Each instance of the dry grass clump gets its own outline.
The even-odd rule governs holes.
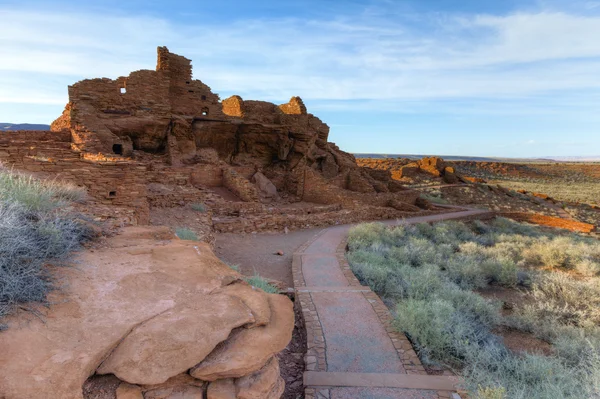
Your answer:
[[[269,294],[279,294],[279,289],[270,283],[264,278],[257,273],[256,273],[251,277],[245,278],[245,281],[249,283],[252,287],[258,288]]]
[[[199,241],[197,234],[193,231],[189,229],[185,228],[176,228],[175,233],[178,238],[182,240]]]
[[[47,293],[52,287],[52,280],[44,266],[47,262],[59,263],[67,258],[70,252],[78,248],[80,244],[89,234],[88,229],[79,222],[66,206],[69,202],[83,199],[86,193],[78,187],[53,181],[47,182],[11,172],[5,169],[0,169],[0,317],[12,312],[19,304],[32,301],[43,302]]]
[[[29,176],[19,174],[0,167],[0,201],[6,203],[16,203],[29,211],[40,212],[50,211],[70,202],[82,201],[86,195],[85,190],[70,183],[55,181],[57,180],[45,181],[39,180]]]
[[[548,164],[540,163],[518,164],[511,164],[514,170],[512,173],[501,169],[491,170],[480,164],[472,164],[460,162],[455,164],[458,174],[482,178],[491,183],[498,184],[514,190],[524,190],[531,192],[544,193],[560,201],[577,202],[592,204],[599,204],[600,183],[598,176],[600,165],[596,164],[570,163],[556,163]]]
[[[358,226],[350,231],[348,259],[353,270],[360,280],[373,288],[395,310],[395,327],[410,336],[424,363],[447,365],[460,371],[473,398],[588,398],[599,394],[600,368],[600,242],[588,237],[543,229],[503,219],[498,219],[490,223],[476,222],[472,223],[448,222],[388,228],[381,224],[367,224]],[[507,326],[532,333],[552,343],[555,349],[555,356],[512,353],[492,331],[498,326]],[[486,287],[491,283],[527,292],[532,300],[521,306],[509,317],[502,316],[500,302],[485,299],[473,291]],[[574,278],[566,273],[578,273],[579,278]]]
[[[201,203],[195,203],[191,205],[191,208],[196,211],[199,212],[203,213],[207,211],[207,208],[205,204]]]

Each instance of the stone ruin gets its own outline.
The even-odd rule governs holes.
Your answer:
[[[172,53],[165,47],[158,47],[157,70],[141,70],[113,80],[107,78],[83,80],[69,87],[69,101],[62,115],[51,124],[51,132],[0,132],[0,161],[19,169],[72,181],[87,188],[92,201],[89,209],[103,219],[115,218],[120,224],[148,224],[150,211],[155,207],[174,207],[201,202],[211,209],[213,228],[218,231],[254,231],[326,225],[330,224],[399,217],[427,212],[417,206],[419,193],[405,188],[393,179],[390,172],[358,166],[354,157],[328,142],[329,127],[318,118],[308,112],[301,98],[293,96],[287,104],[277,105],[262,101],[243,100],[239,95],[222,100],[203,82],[193,78],[190,59]]]

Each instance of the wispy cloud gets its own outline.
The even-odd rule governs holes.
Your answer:
[[[560,97],[560,93],[581,90],[600,90],[600,40],[600,16],[541,10],[504,15],[458,15],[446,14],[400,15],[395,13],[394,2],[385,2],[353,15],[340,15],[327,19],[305,19],[293,18],[238,20],[230,23],[201,21],[196,25],[184,25],[157,17],[100,15],[93,13],[62,13],[17,9],[0,9],[3,25],[0,31],[0,46],[3,58],[0,64],[0,102],[16,102],[54,104],[66,102],[66,84],[88,77],[116,77],[137,69],[155,67],[155,46],[166,44],[174,51],[193,59],[196,76],[224,95],[239,93],[242,97],[282,101],[295,94],[314,102],[338,101],[331,106],[352,106],[349,100],[396,102],[487,99],[522,99],[544,96]],[[587,8],[595,8],[594,2],[587,2]],[[35,82],[27,76],[37,76]]]

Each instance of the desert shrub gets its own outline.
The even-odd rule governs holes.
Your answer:
[[[258,288],[269,294],[275,294],[279,293],[279,289],[269,283],[266,279],[255,273],[254,276],[245,279],[248,283],[254,287]]]
[[[85,190],[69,183],[54,181],[44,181],[33,178],[33,177],[11,172],[4,169],[0,169],[0,201],[10,203],[16,203],[27,210],[33,212],[46,212],[57,208],[69,202],[80,201],[85,198]]]
[[[478,387],[476,399],[506,399],[506,390],[502,387]]]
[[[593,327],[600,324],[600,285],[597,280],[587,281],[578,281],[567,275],[560,273],[546,273],[538,276],[531,289],[531,295],[535,300],[528,304],[523,306],[523,313],[536,314],[536,322],[543,322],[545,319],[565,325],[573,325],[581,327]]]
[[[207,209],[205,204],[201,203],[195,203],[191,205],[191,208],[196,211],[204,213]]]
[[[189,229],[185,228],[177,228],[175,232],[176,236],[182,240],[198,241],[198,237],[195,232]]]
[[[390,228],[380,224],[360,225],[350,231],[348,260],[357,277],[384,298],[385,302],[394,304],[394,327],[408,334],[424,363],[443,364],[462,370],[468,390],[476,398],[587,398],[597,392],[600,375],[600,285],[597,277],[587,281],[573,278],[562,272],[549,272],[542,269],[578,270],[581,274],[594,275],[600,266],[597,241],[584,236],[522,224],[506,219],[499,218],[489,223],[477,222],[471,223],[447,222]],[[492,331],[501,324],[529,332],[555,345],[555,356],[514,355]],[[520,305],[511,316],[502,317],[499,302],[487,300],[472,291],[487,286],[491,283],[525,289],[533,300]]]
[[[436,204],[449,204],[448,200],[445,199],[440,196],[436,196],[432,194],[426,194],[422,193],[420,196],[421,198]]]
[[[81,189],[68,185],[61,186],[58,182],[46,182],[0,169],[0,317],[10,313],[18,304],[28,302],[43,302],[48,291],[53,288],[52,278],[44,266],[48,262],[60,265],[72,251],[78,249],[82,241],[89,236],[88,230],[66,206],[69,201],[83,199],[85,194]]]

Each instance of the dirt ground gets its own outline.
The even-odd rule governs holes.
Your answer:
[[[304,357],[307,351],[306,344],[306,332],[304,322],[299,304],[295,302],[294,306],[295,316],[295,326],[290,344],[281,352],[277,356],[280,363],[280,370],[282,378],[285,380],[285,390],[281,399],[300,399],[304,397],[303,373],[305,368]]]
[[[200,212],[192,209],[190,205],[172,208],[150,208],[150,224],[156,226],[169,226],[174,232],[179,228],[183,228],[191,230],[197,235],[199,240],[212,244],[214,243],[214,237],[211,228],[212,223],[208,213]]]
[[[291,231],[287,234],[277,233],[240,234],[228,233],[215,233],[215,254],[223,261],[231,265],[239,265],[240,271],[243,275],[251,276],[256,273],[265,278],[283,282],[289,287],[293,287],[293,281],[291,268],[293,251],[310,239],[321,230],[320,228],[303,230]],[[283,256],[277,255],[278,250],[283,252]]]
[[[540,339],[536,338],[533,334],[517,330],[502,326],[492,332],[502,337],[503,341],[507,348],[516,353],[526,353],[544,355],[548,356],[552,355],[553,351],[552,345]],[[477,293],[486,298],[501,301],[503,305],[502,312],[503,316],[507,316],[513,313],[515,307],[522,306],[533,300],[524,291],[496,286],[490,286],[489,288],[477,291]]]
[[[277,233],[244,234],[222,233],[215,234],[215,254],[223,261],[231,265],[239,265],[240,272],[245,275],[251,276],[257,273],[263,277],[283,282],[287,287],[293,287],[293,281],[291,268],[292,264],[293,252],[321,230],[317,228],[304,230],[292,231],[287,234]],[[306,352],[306,332],[299,306],[294,304],[296,322],[291,342],[278,356],[280,363],[281,375],[286,385],[282,399],[299,399],[304,397],[303,375],[304,369],[304,356]],[[284,255],[276,255],[280,250]]]

